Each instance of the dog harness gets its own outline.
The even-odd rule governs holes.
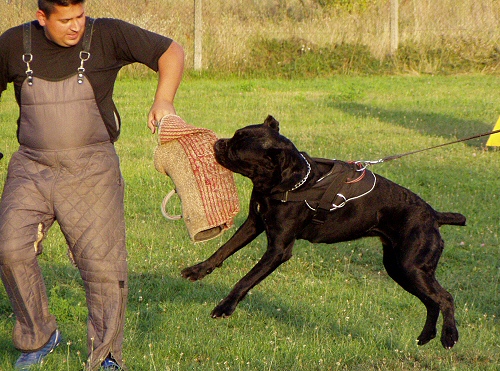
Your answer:
[[[360,162],[347,162],[336,160],[317,158],[311,158],[305,153],[301,153],[308,165],[308,172],[305,178],[290,190],[283,193],[272,194],[272,198],[286,202],[305,202],[310,209],[315,212],[312,221],[318,224],[324,223],[329,212],[334,211],[345,206],[347,202],[360,198],[368,194],[375,188],[376,182],[376,175],[370,171]],[[303,190],[300,187],[305,183],[310,172],[310,162],[314,162],[322,167],[330,169],[311,187]]]

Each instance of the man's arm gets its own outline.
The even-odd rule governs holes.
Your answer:
[[[154,101],[148,116],[148,126],[153,134],[156,132],[156,125],[165,115],[176,113],[173,103],[176,93],[182,78],[184,67],[184,52],[182,47],[173,40],[169,47],[160,58],[158,62],[159,79]]]

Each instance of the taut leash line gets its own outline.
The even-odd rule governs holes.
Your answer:
[[[356,161],[363,164],[366,166],[385,162],[400,158],[406,156],[441,147],[466,141],[498,133],[500,133],[500,129],[492,131],[485,133],[479,134],[469,137],[442,144],[418,150],[408,152],[394,155],[385,157],[381,159],[373,161]]]

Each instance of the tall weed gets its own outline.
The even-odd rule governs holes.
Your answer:
[[[337,74],[410,73],[432,74],[443,73],[498,73],[500,65],[500,8],[497,0],[411,0],[399,2],[399,50],[395,58],[388,58],[390,42],[390,0],[235,0],[231,1],[203,0],[203,68],[206,73],[271,76],[277,72],[281,75],[320,76]],[[194,1],[174,0],[132,0],[128,1],[108,0],[88,0],[88,15],[96,17],[116,17],[174,38],[186,48],[188,70],[193,66],[194,44]],[[36,8],[35,1],[0,1],[0,14],[7,15],[0,18],[0,32],[10,27],[33,18]],[[304,45],[314,46],[313,53],[289,55],[298,61],[285,66],[265,65],[270,53],[283,53],[281,44],[293,43],[302,39]],[[339,66],[337,59],[338,46],[347,46],[360,55],[352,55]],[[142,75],[143,71],[135,67],[129,67],[130,75]]]

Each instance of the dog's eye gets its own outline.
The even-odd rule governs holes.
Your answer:
[[[247,138],[245,135],[241,134],[237,134],[230,140],[234,143],[244,142]]]

